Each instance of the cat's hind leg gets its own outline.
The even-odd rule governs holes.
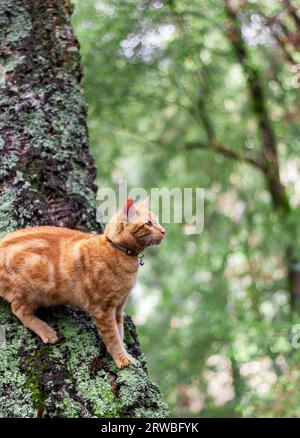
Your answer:
[[[40,319],[34,315],[34,309],[30,308],[26,303],[15,300],[11,302],[12,311],[17,318],[29,329],[35,333],[41,338],[44,343],[48,344],[48,343],[52,344],[58,341],[58,337],[54,329],[45,322]]]

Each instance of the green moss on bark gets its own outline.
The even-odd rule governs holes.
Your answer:
[[[20,366],[20,361],[19,350],[26,338],[26,345],[24,347],[30,356],[30,351],[34,351],[34,341],[31,336],[28,339],[28,332],[26,328],[20,324],[16,324],[12,315],[8,308],[8,306],[0,303],[0,321],[2,326],[6,328],[6,341],[5,345],[0,346],[0,366],[1,370],[0,377],[0,417],[36,417],[36,408],[32,400],[32,389],[28,387],[26,374],[21,371]]]
[[[61,339],[58,344],[51,346],[45,345],[14,318],[6,305],[0,304],[0,323],[7,328],[7,343],[0,348],[1,371],[0,384],[0,417],[98,417],[102,418],[127,417],[163,417],[169,414],[167,408],[163,402],[157,386],[150,381],[145,366],[145,362],[140,350],[134,327],[131,320],[127,318],[127,330],[130,334],[129,351],[137,358],[137,365],[119,371],[113,363],[96,331],[93,323],[84,312],[67,307],[43,311],[41,317],[58,330]]]
[[[1,107],[0,126],[0,191],[14,191],[15,200],[12,206],[13,218],[18,227],[48,224],[100,231],[101,227],[96,218],[95,189],[95,168],[88,147],[88,139],[86,123],[86,107],[80,83],[81,75],[78,45],[71,28],[68,1],[54,0],[50,6],[46,0],[38,1],[30,0],[25,4],[20,0],[0,0],[1,67],[0,102]]]

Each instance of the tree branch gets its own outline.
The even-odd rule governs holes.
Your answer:
[[[297,11],[295,7],[292,5],[290,0],[282,0],[282,3],[284,7],[287,11],[290,16],[293,20],[298,30],[300,31],[300,19],[298,15],[297,16]]]
[[[215,142],[208,143],[194,142],[189,142],[184,145],[184,149],[204,149],[211,150],[222,155],[227,158],[237,161],[246,163],[254,167],[264,173],[266,171],[266,167],[259,160],[254,158],[241,155],[238,153],[229,149],[223,145]]]
[[[269,28],[272,35],[276,40],[282,51],[287,61],[293,65],[297,64],[296,60],[294,59],[292,55],[289,51],[287,47],[287,42],[289,42],[290,34],[281,19],[277,16],[273,16],[269,17],[263,13],[261,11],[260,13],[265,20],[268,27]],[[279,34],[278,29],[276,29],[274,25],[278,25],[284,35],[284,37]]]
[[[278,15],[268,17],[267,15],[260,11],[260,15],[264,18],[269,29],[272,35],[276,40],[282,51],[287,61],[293,65],[299,64],[298,63],[288,49],[287,44],[289,43],[297,49],[299,48],[299,42],[289,30],[282,20]],[[276,29],[275,25],[279,26],[281,31],[283,35],[279,34],[278,28]]]

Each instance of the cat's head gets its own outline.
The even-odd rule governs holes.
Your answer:
[[[138,205],[132,199],[128,199],[121,210],[110,220],[105,229],[104,234],[111,240],[115,242],[126,246],[137,252],[140,252],[148,246],[160,244],[163,239],[165,234],[165,230],[159,223],[157,216],[148,209],[148,198]]]

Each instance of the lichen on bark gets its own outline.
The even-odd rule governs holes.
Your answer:
[[[96,174],[92,157],[89,152],[86,122],[86,108],[81,86],[81,74],[78,43],[74,36],[70,22],[71,7],[68,0],[0,0],[0,103],[1,107],[0,124],[0,238],[15,229],[39,225],[64,226],[99,233],[102,229],[96,218],[95,178]],[[145,363],[132,321],[126,317],[126,343],[131,354],[137,358],[137,366],[121,370],[117,370],[98,335],[90,317],[82,311],[65,307],[43,311],[43,318],[56,328],[60,336],[59,344],[47,346],[17,321],[6,303],[0,302],[0,325],[6,328],[6,343],[0,346],[0,417],[158,417],[167,415],[167,410],[156,385],[149,380]]]
[[[0,311],[1,324],[7,327],[5,346],[0,347],[0,417],[35,417],[39,416],[56,417],[159,417],[167,415],[167,410],[156,385],[149,380],[144,358],[141,352],[135,329],[129,317],[126,321],[127,345],[130,352],[137,360],[137,366],[121,370],[117,369],[108,355],[102,342],[99,338],[93,323],[85,312],[66,307],[42,311],[42,317],[57,330],[60,336],[59,343],[52,346],[46,345],[34,336],[13,317],[8,306],[2,304]]]
[[[8,228],[49,224],[100,231],[100,226],[96,220],[95,195],[95,168],[88,147],[88,140],[86,124],[86,107],[80,83],[81,77],[78,44],[73,34],[70,22],[70,6],[68,1],[0,0],[1,67],[0,98],[1,111],[0,122],[0,179],[1,195],[4,199],[0,206],[1,219],[0,230],[2,234],[7,232],[7,222],[12,223]]]

